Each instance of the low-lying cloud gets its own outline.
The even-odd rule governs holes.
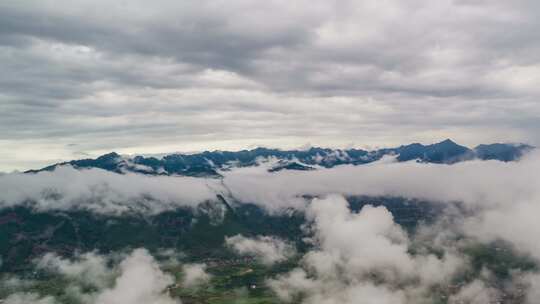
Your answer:
[[[4,208],[23,204],[27,204],[38,210],[81,208],[95,212],[117,214],[129,211],[135,211],[153,214],[180,207],[193,207],[203,202],[215,200],[216,194],[223,194],[241,203],[254,203],[271,212],[279,212],[288,208],[305,209],[308,203],[304,195],[324,196],[330,194],[379,196],[384,195],[423,199],[436,202],[460,202],[477,216],[465,220],[466,232],[484,240],[504,238],[524,250],[540,258],[540,247],[528,236],[540,233],[540,227],[534,216],[540,208],[540,153],[533,152],[518,162],[480,161],[468,161],[452,165],[422,164],[413,162],[399,163],[382,162],[358,166],[342,166],[312,171],[285,171],[269,174],[264,167],[239,168],[224,173],[223,180],[185,177],[149,176],[134,174],[121,175],[97,169],[79,171],[69,167],[63,167],[51,172],[43,172],[36,174],[25,174],[17,173],[0,176],[0,206]]]
[[[175,280],[171,274],[164,272],[156,259],[144,248],[134,250],[128,254],[119,253],[107,255],[103,255],[93,252],[78,254],[71,259],[63,258],[53,253],[48,253],[35,261],[36,271],[43,271],[66,278],[68,283],[64,291],[67,296],[75,299],[78,303],[87,304],[117,304],[121,303],[140,304],[181,304],[180,300],[169,295],[168,288],[174,286]],[[34,292],[27,292],[19,290],[32,285],[32,281],[14,278],[2,278],[1,285],[15,291],[5,299],[3,303],[14,304],[54,304],[62,302],[52,296],[40,295]],[[183,268],[184,276],[182,282],[182,287],[191,288],[203,283],[207,283],[210,277],[204,264],[184,264]],[[9,283],[16,280],[16,283]]]
[[[253,203],[272,213],[279,213],[293,208],[304,213],[307,220],[305,232],[313,248],[303,254],[298,268],[269,280],[268,284],[281,300],[307,303],[354,303],[358,298],[371,299],[377,303],[422,303],[437,295],[433,290],[441,290],[450,303],[485,303],[499,298],[509,290],[525,289],[528,304],[535,304],[536,287],[540,285],[537,273],[533,270],[523,273],[512,271],[506,286],[495,286],[492,272],[486,269],[463,285],[453,286],[454,279],[471,269],[471,262],[463,249],[472,244],[486,244],[501,240],[511,245],[511,250],[540,262],[540,248],[535,237],[540,234],[540,227],[535,216],[540,210],[540,154],[532,153],[518,162],[469,161],[451,165],[381,162],[358,166],[342,166],[312,171],[283,171],[269,174],[264,166],[234,169],[223,173],[222,180],[184,177],[152,177],[134,174],[121,175],[96,169],[79,171],[69,167],[36,174],[8,174],[0,176],[2,191],[0,196],[3,208],[27,203],[40,212],[52,209],[68,210],[82,208],[98,213],[117,214],[135,210],[152,214],[180,207],[194,207],[201,203],[215,200],[216,194],[222,194],[234,204]],[[97,253],[85,253],[70,261],[49,253],[37,262],[37,266],[75,279],[70,292],[90,304],[108,304],[121,299],[133,303],[178,303],[166,294],[165,289],[174,282],[145,250],[135,250],[112,270],[106,266],[105,259]],[[357,213],[352,212],[343,196],[356,195],[379,196],[400,196],[427,200],[450,207],[436,223],[420,225],[414,235],[394,222],[393,215],[385,208],[366,205]],[[226,245],[240,255],[252,255],[267,266],[283,261],[295,255],[295,249],[285,241],[272,236],[251,236],[236,235],[225,240]],[[184,276],[180,286],[193,287],[208,283],[210,278],[203,264],[183,265]],[[5,299],[8,304],[30,301],[37,303],[55,303],[53,298],[18,292]],[[99,292],[86,295],[77,285],[95,286]],[[139,281],[140,277],[151,278],[151,283]],[[450,209],[458,201],[461,209]],[[138,286],[137,292],[133,293],[132,286]]]
[[[200,179],[189,177],[180,177],[148,176],[137,174],[128,174],[122,175],[98,169],[77,170],[69,166],[63,166],[51,172],[42,172],[35,174],[14,173],[0,176],[0,208],[25,204],[37,210],[59,210],[82,209],[92,211],[96,213],[119,214],[126,212],[142,212],[151,214],[180,207],[192,207],[206,201],[215,199],[215,193],[212,189],[219,186],[218,181],[211,179]]]
[[[260,260],[263,264],[270,265],[276,263],[285,261],[295,255],[296,251],[293,245],[289,244],[283,240],[275,237],[265,236],[260,236],[253,238],[249,238],[242,235],[235,235],[237,236],[227,237],[225,240],[226,245],[239,254],[244,255],[252,256]]]
[[[174,282],[173,276],[163,273],[154,259],[146,250],[137,249],[119,265],[120,274],[116,279],[113,286],[100,292],[96,297],[95,304],[114,304],[121,303],[144,304],[180,304],[179,300],[171,298],[166,292],[166,288]]]
[[[211,278],[211,275],[207,273],[205,264],[195,263],[197,264],[187,264],[182,267],[183,273],[183,277],[181,282],[181,286],[184,287],[191,288],[200,286],[209,282]]]
[[[325,199],[315,199],[307,209],[308,218],[312,223],[314,250],[310,251],[302,258],[301,267],[267,282],[281,299],[288,302],[301,298],[303,303],[357,303],[359,298],[368,303],[417,303],[430,300],[433,295],[430,291],[432,287],[449,285],[453,277],[468,264],[466,259],[450,248],[440,257],[430,253],[413,255],[408,252],[412,242],[400,226],[394,223],[391,213],[383,207],[366,206],[358,213],[352,213],[344,197],[332,196]]]
[[[425,164],[413,162],[398,163],[378,162],[358,166],[346,165],[312,171],[282,171],[278,173],[270,174],[258,168],[244,168],[225,173],[224,183],[237,199],[246,202],[253,202],[270,209],[306,206],[301,203],[301,195],[323,195],[338,193],[343,195],[394,196],[423,199],[438,202],[460,201],[471,207],[490,207],[506,205],[510,202],[537,200],[540,196],[540,179],[537,174],[540,170],[540,153],[533,152],[518,162],[480,161],[471,161],[461,162],[453,165]]]
[[[47,253],[37,261],[37,269],[58,273],[65,276],[71,280],[79,282],[88,286],[93,286],[99,288],[103,288],[111,281],[114,274],[107,266],[108,261],[106,257],[92,252],[91,252],[80,255],[76,255],[76,260],[65,259],[54,253]]]
[[[481,161],[477,160],[458,163],[453,165],[421,164],[414,162],[397,163],[379,162],[358,166],[346,165],[312,171],[283,171],[269,174],[264,166],[257,167],[239,168],[223,172],[224,179],[198,178],[179,176],[148,176],[137,174],[117,174],[98,169],[77,170],[68,166],[59,168],[54,171],[34,174],[11,173],[0,176],[0,208],[27,204],[38,210],[82,208],[99,213],[120,213],[131,210],[154,213],[182,206],[196,206],[204,201],[215,200],[217,194],[222,194],[243,203],[254,203],[270,211],[278,211],[289,208],[304,209],[308,201],[301,196],[308,195],[323,196],[329,194],[381,196],[381,195],[423,199],[438,202],[461,201],[471,208],[492,208],[513,206],[517,202],[532,202],[540,199],[540,179],[536,172],[540,172],[540,153],[533,152],[517,162]]]
[[[345,303],[360,296],[374,295],[393,303],[405,303],[430,296],[430,288],[447,284],[463,269],[467,269],[469,261],[460,252],[466,242],[485,244],[502,240],[518,253],[540,262],[540,249],[536,237],[540,232],[540,227],[535,215],[540,212],[540,154],[533,152],[518,162],[470,161],[449,165],[382,162],[359,166],[341,166],[311,171],[283,171],[269,174],[264,167],[239,168],[224,172],[222,180],[184,177],[151,177],[133,174],[120,175],[96,169],[79,171],[72,168],[61,168],[54,171],[35,174],[8,174],[0,176],[0,199],[2,208],[28,204],[39,210],[83,208],[99,213],[121,214],[131,210],[153,214],[180,207],[194,207],[201,203],[215,200],[217,194],[223,194],[233,204],[253,203],[272,213],[280,213],[291,208],[304,212],[311,225],[312,241],[317,247],[303,256],[301,267],[269,282],[277,294],[286,301],[301,297],[308,303]],[[413,237],[393,221],[392,215],[386,208],[366,206],[357,214],[351,212],[342,196],[398,196],[423,199],[449,207],[459,202],[460,210],[451,209],[442,216],[452,220],[438,222],[430,226],[421,226]],[[247,237],[239,235],[227,239],[227,244],[238,253],[252,255],[269,265],[290,256],[281,240],[268,236]],[[500,296],[500,291],[490,285],[490,275],[486,274],[452,292],[449,301],[472,303]],[[66,263],[55,263],[59,272],[90,278],[99,276],[99,268],[93,267],[94,273],[83,266]],[[527,287],[530,299],[534,298],[534,287],[540,285],[537,273],[513,274],[515,284]],[[80,258],[90,265],[100,263],[98,258],[89,254]],[[197,267],[185,272],[204,279],[204,269]],[[50,256],[41,263],[47,267],[56,257]],[[32,295],[12,296],[11,302]],[[161,277],[159,287],[168,282],[165,277]],[[444,255],[432,254],[432,249],[440,251]],[[422,249],[411,255],[410,248]],[[139,260],[146,260],[140,253]],[[312,200],[305,195],[317,197]],[[426,249],[429,242],[433,248]]]

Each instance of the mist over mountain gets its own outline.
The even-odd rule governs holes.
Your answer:
[[[370,151],[358,149],[333,149],[313,147],[306,150],[284,150],[264,148],[234,152],[222,151],[205,152],[193,154],[169,154],[160,158],[139,156],[122,156],[114,152],[103,155],[95,159],[84,159],[55,164],[41,169],[26,171],[30,173],[53,170],[59,166],[68,165],[81,169],[88,168],[97,168],[118,173],[132,172],[153,175],[174,175],[214,177],[220,177],[219,170],[227,170],[233,167],[245,167],[257,165],[260,161],[273,160],[277,162],[274,168],[268,169],[272,172],[283,170],[310,170],[319,167],[330,168],[340,165],[360,165],[380,161],[383,157],[394,156],[399,163],[413,160],[425,163],[451,164],[474,159],[508,161],[517,161],[534,147],[523,144],[483,144],[471,149],[447,139],[438,143],[427,145],[415,143],[394,148],[389,148]]]

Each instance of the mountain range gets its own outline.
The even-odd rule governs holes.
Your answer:
[[[369,151],[360,149],[334,149],[315,147],[304,150],[286,150],[262,148],[232,152],[228,151],[209,151],[193,154],[186,154],[174,153],[162,157],[128,156],[123,156],[113,152],[100,156],[94,159],[81,159],[58,163],[36,170],[29,170],[24,173],[36,173],[42,171],[51,171],[59,166],[70,165],[77,169],[92,168],[97,168],[122,174],[130,172],[151,175],[176,175],[202,177],[220,177],[219,171],[228,170],[234,167],[256,166],[260,161],[274,159],[276,164],[267,171],[274,172],[285,170],[313,170],[319,167],[329,168],[340,165],[360,165],[377,161],[386,156],[394,156],[398,162],[414,161],[425,163],[452,164],[463,161],[478,159],[482,160],[515,161],[536,147],[524,144],[482,144],[472,149],[458,144],[448,139],[438,143],[427,145],[417,143],[391,148],[387,148]]]

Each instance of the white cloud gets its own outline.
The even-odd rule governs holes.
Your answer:
[[[6,207],[23,204],[28,204],[38,210],[51,210],[83,209],[98,213],[113,213],[117,214],[131,211],[136,212],[155,213],[180,207],[192,207],[208,200],[215,200],[215,194],[210,187],[219,189],[219,182],[211,179],[202,179],[187,177],[153,177],[137,174],[129,174],[121,175],[99,169],[77,170],[65,165],[52,172],[42,172],[35,174],[12,173],[0,176],[0,207]]]
[[[357,214],[351,212],[344,198],[337,196],[332,196],[325,199],[315,199],[309,207],[307,213],[312,222],[312,229],[315,248],[303,256],[302,267],[267,282],[282,300],[290,301],[298,297],[304,297],[303,303],[354,303],[361,299],[367,303],[416,303],[430,298],[429,287],[448,284],[451,278],[463,268],[466,261],[448,249],[440,259],[432,254],[423,254],[413,255],[408,252],[411,242],[405,232],[394,222],[391,214],[383,207],[366,206]]]
[[[533,275],[529,275],[525,276],[524,280],[528,285],[528,289],[529,291],[526,296],[526,303],[528,304],[532,304],[537,303],[539,298],[540,298],[540,274],[531,274]]]
[[[57,208],[61,209],[78,208],[83,204],[95,212],[119,212],[135,208],[155,212],[181,206],[194,206],[228,189],[234,197],[245,203],[254,203],[273,212],[281,212],[290,207],[305,211],[312,224],[316,249],[306,254],[301,268],[270,282],[282,299],[289,300],[299,293],[308,293],[307,301],[322,302],[334,299],[344,302],[349,301],[348,295],[361,296],[355,292],[374,294],[398,302],[425,297],[425,291],[428,286],[444,284],[467,263],[459,253],[459,245],[450,241],[454,229],[472,241],[488,242],[499,239],[510,242],[519,251],[540,260],[540,249],[536,237],[540,232],[540,226],[535,216],[540,210],[540,154],[534,152],[518,162],[471,161],[450,165],[383,162],[360,166],[344,166],[307,172],[283,171],[270,174],[262,167],[235,169],[224,173],[223,186],[216,180],[179,177],[150,177],[138,175],[119,175],[99,170],[78,171],[68,168],[33,175],[9,174],[0,176],[0,196],[4,207],[20,204],[26,199],[33,199],[38,209]],[[443,249],[444,255],[440,257],[421,251],[414,255],[409,252],[410,245],[419,240],[410,237],[393,220],[392,214],[382,207],[364,207],[358,215],[350,212],[344,199],[333,195],[389,195],[424,199],[447,205],[451,202],[462,201],[466,212],[445,215],[453,218],[458,225],[424,227],[418,238],[426,237],[435,246]],[[286,258],[283,241],[270,237],[249,238],[236,236],[228,239],[227,243],[241,254],[254,254],[269,264]],[[53,265],[67,274],[95,277],[89,268],[95,258],[89,255],[79,257],[83,265],[63,262],[52,256],[48,256],[46,265]],[[482,281],[462,287],[453,297],[454,301],[475,301],[471,295],[478,294],[480,299],[493,296],[488,284]],[[130,201],[149,193],[155,198],[142,203]],[[168,281],[156,273],[157,282],[152,291]],[[301,197],[306,194],[320,196],[311,203]],[[194,267],[194,277],[204,277],[201,267]],[[376,284],[372,277],[383,280],[383,284]],[[121,293],[123,286],[119,280],[117,285]],[[136,260],[144,260],[142,252]],[[531,279],[531,287],[537,282]]]
[[[34,293],[17,293],[11,295],[5,299],[3,303],[8,304],[53,304],[57,303],[54,299],[53,297],[38,297],[40,296]]]
[[[278,262],[282,262],[292,257],[296,252],[295,248],[290,244],[278,238],[269,236],[260,236],[253,238],[249,238],[242,235],[238,235],[231,237],[226,237],[225,244],[239,254],[244,255],[250,255],[256,257],[263,263],[267,265],[271,265]]]
[[[37,269],[50,271],[66,278],[69,282],[64,289],[65,294],[76,299],[85,304],[179,304],[181,300],[170,297],[167,288],[173,285],[175,281],[172,275],[162,271],[159,264],[146,249],[137,249],[117,260],[122,256],[117,254],[105,255],[100,255],[93,252],[78,255],[71,259],[65,259],[51,253],[46,254],[40,259],[36,260]],[[17,290],[23,290],[32,282],[15,278],[7,277],[1,283],[15,292],[6,298],[4,303],[13,304],[53,304],[58,302],[51,296],[41,296],[31,293],[17,292]],[[204,265],[189,265],[185,266],[189,274],[191,283],[202,283],[210,277],[204,272]]]
[[[107,257],[91,252],[76,256],[76,260],[64,259],[53,253],[47,253],[37,261],[37,268],[55,272],[66,276],[70,279],[94,286],[103,288],[109,283],[112,278],[112,274],[107,265]]]
[[[540,167],[540,153],[533,153],[519,162],[479,161],[470,161],[458,163],[453,165],[421,164],[415,162],[395,163],[378,162],[359,166],[347,165],[313,171],[286,171],[270,174],[259,168],[248,168],[225,172],[225,184],[237,198],[245,202],[253,202],[270,209],[305,206],[305,202],[298,197],[306,194],[317,195],[325,195],[335,193],[346,195],[385,195],[424,199],[438,202],[461,201],[472,207],[487,207],[504,205],[511,201],[530,201],[540,197],[540,182],[536,173]]]
[[[230,194],[241,202],[256,204],[272,212],[280,212],[290,207],[304,211],[308,203],[303,194],[323,196],[334,193],[344,195],[369,195],[373,196],[388,195],[423,199],[442,203],[460,201],[473,216],[465,220],[463,232],[484,241],[501,238],[513,243],[520,250],[540,258],[540,249],[532,236],[540,233],[540,228],[534,216],[540,208],[540,154],[534,151],[519,162],[470,161],[449,165],[382,162],[359,166],[342,166],[312,171],[283,171],[269,174],[264,167],[242,168],[224,172],[224,180],[183,177],[172,177],[162,176],[152,177],[134,174],[120,175],[96,169],[79,171],[68,167],[60,168],[53,172],[44,172],[36,174],[8,174],[0,176],[0,206],[7,207],[29,202],[38,210],[82,208],[98,213],[119,213],[129,211],[155,213],[183,206],[195,206],[208,200],[214,200],[217,193]]]
[[[495,289],[487,287],[483,282],[478,280],[474,280],[474,281],[461,288],[457,294],[451,296],[448,301],[449,304],[480,304],[491,303],[498,300],[498,293]]]
[[[162,272],[153,257],[145,249],[137,249],[130,254],[119,266],[120,274],[115,281],[113,287],[104,290],[96,296],[95,304],[117,304],[121,303],[142,304],[179,304],[180,300],[174,299],[167,295],[166,288],[174,283],[173,277]]]
[[[348,270],[363,273],[371,271],[397,271],[401,274],[413,272],[414,266],[407,252],[408,240],[404,231],[394,223],[392,215],[383,207],[373,207],[369,205],[364,207],[359,214],[352,214],[348,208],[348,203],[341,197],[330,197],[323,200],[314,200],[308,210],[308,217],[314,221],[316,243],[320,244],[321,250],[310,253],[306,258],[309,264],[330,271],[337,266],[335,259],[340,260],[348,266]],[[396,265],[399,269],[385,268],[390,265]],[[333,272],[320,271],[321,274]]]
[[[540,153],[534,152],[518,162],[478,161],[468,161],[452,165],[420,164],[414,162],[400,163],[376,163],[360,166],[343,166],[306,172],[286,171],[270,174],[259,168],[246,168],[225,173],[225,184],[238,200],[255,203],[274,212],[290,207],[306,209],[308,202],[301,197],[306,194],[321,196],[336,193],[343,195],[394,196],[422,199],[446,205],[452,202],[462,202],[468,214],[466,218],[459,214],[450,215],[458,222],[462,219],[459,229],[461,233],[485,242],[500,239],[510,242],[520,251],[540,259],[540,247],[533,236],[540,234],[540,226],[534,215],[540,213]],[[385,221],[373,224],[381,225]]]
[[[186,264],[182,266],[183,276],[181,286],[183,287],[190,288],[199,286],[207,283],[211,280],[211,275],[206,272],[206,264]]]

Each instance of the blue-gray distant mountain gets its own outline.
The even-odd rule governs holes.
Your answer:
[[[497,144],[481,145],[477,146],[474,150],[477,157],[484,160],[514,161],[522,157],[526,153],[533,149],[531,146],[522,144],[516,145],[512,145],[496,143]]]
[[[330,168],[342,164],[360,165],[376,161],[385,156],[394,155],[399,162],[412,161],[427,163],[449,164],[474,159],[508,161],[517,161],[534,147],[523,144],[498,144],[480,145],[473,149],[467,148],[448,139],[435,144],[427,145],[415,143],[398,147],[370,151],[359,149],[333,149],[313,147],[307,150],[285,150],[262,148],[234,152],[224,151],[207,151],[195,154],[171,154],[161,158],[140,156],[130,157],[122,156],[114,152],[103,155],[95,159],[84,159],[55,164],[38,170],[26,171],[30,173],[53,170],[60,165],[70,165],[76,168],[98,168],[118,173],[133,172],[152,175],[177,175],[201,177],[220,177],[218,171],[238,167],[255,166],[260,160],[271,159],[277,160],[277,164],[268,171],[273,172],[284,170],[312,170],[316,167]]]

